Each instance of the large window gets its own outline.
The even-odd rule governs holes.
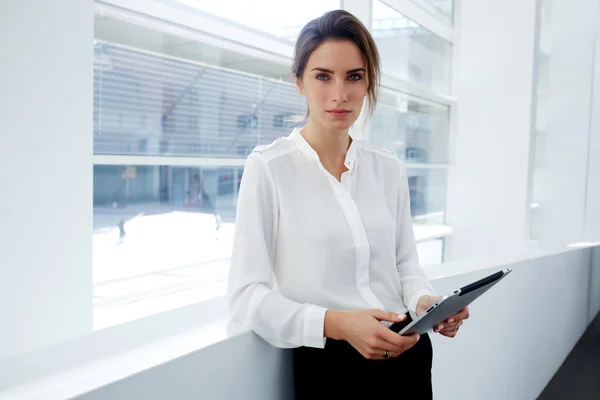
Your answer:
[[[94,53],[94,227],[93,248],[95,328],[101,328],[224,294],[233,239],[237,195],[246,157],[256,145],[268,143],[290,131],[290,116],[304,114],[306,105],[291,81],[291,60],[271,62],[270,54],[244,50],[253,46],[242,43],[215,42],[198,28],[198,35],[175,31],[177,15],[205,17],[210,14],[211,21],[254,34],[259,31],[267,47],[285,42],[290,49],[301,27],[309,20],[339,6],[339,0],[304,3],[301,13],[283,11],[281,2],[181,1],[172,3],[173,13],[164,22],[145,16],[140,10],[114,13],[102,8],[96,15]],[[367,129],[371,142],[394,152],[407,166],[413,219],[420,257],[424,264],[442,262],[443,238],[450,230],[444,226],[449,134],[450,106],[425,94],[449,90],[449,44],[376,0],[372,28],[381,51],[385,76],[410,82],[420,89],[418,94],[400,90],[392,84],[382,88],[380,101]]]

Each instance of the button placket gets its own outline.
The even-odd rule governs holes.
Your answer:
[[[332,188],[349,226],[356,250],[356,267],[355,265],[357,287],[363,298],[371,307],[375,308],[384,309],[383,305],[370,288],[370,247],[364,225],[359,211],[355,201],[351,194],[351,175],[349,172],[342,175],[341,183],[338,181],[319,163],[322,170],[327,176]]]
[[[326,170],[320,161],[317,154],[304,139],[299,131],[295,129],[290,138],[295,141],[300,151],[317,163],[318,167],[328,180],[331,186],[335,196],[341,208],[349,226],[356,251],[356,263],[355,267],[357,288],[363,298],[370,307],[384,309],[383,305],[375,295],[370,287],[370,247],[364,225],[357,206],[352,196],[352,176],[356,162],[357,152],[356,144],[353,142],[349,150],[344,164],[348,170],[344,173],[339,181],[330,173]]]

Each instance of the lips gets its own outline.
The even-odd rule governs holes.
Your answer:
[[[335,109],[331,110],[326,111],[331,115],[335,117],[344,117],[350,114],[351,111],[350,110],[342,109]]]

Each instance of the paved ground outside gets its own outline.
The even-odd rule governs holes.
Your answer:
[[[233,243],[234,227],[233,220],[234,206],[220,207],[224,213],[217,231],[217,216],[194,209],[149,203],[132,205],[124,208],[94,207],[93,262],[94,304],[99,316],[103,316],[100,325],[107,326],[155,312],[176,300],[179,304],[193,293],[191,302],[215,290],[207,288],[221,287],[227,276]],[[122,217],[124,221],[125,238],[120,238],[118,223]],[[162,306],[157,306],[157,299],[162,299]],[[132,303],[140,303],[133,307]]]

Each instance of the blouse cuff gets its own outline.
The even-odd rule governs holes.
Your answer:
[[[324,323],[325,316],[327,309],[316,305],[311,305],[306,312],[304,323],[304,345],[308,347],[321,348],[325,348]]]

